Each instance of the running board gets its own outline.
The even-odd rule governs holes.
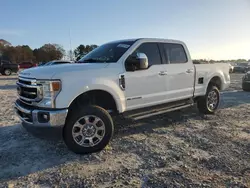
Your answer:
[[[151,113],[135,117],[131,117],[133,118],[131,119],[138,120],[146,118],[153,116],[162,114],[173,111],[178,110],[189,107],[193,106],[193,104],[188,104],[186,105],[180,106],[167,109]]]
[[[138,120],[149,117],[161,114],[172,111],[178,110],[184,108],[190,107],[194,105],[195,104],[193,98],[188,98],[190,99],[186,99],[178,101],[171,102],[153,106],[143,108],[134,110],[128,111],[122,114],[123,116],[124,117],[133,120]]]

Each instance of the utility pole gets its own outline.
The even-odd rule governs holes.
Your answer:
[[[73,56],[72,58],[73,54],[72,48],[71,37],[71,30],[69,27],[69,41],[70,39],[69,43],[70,41],[70,46],[69,57],[72,62],[73,58]]]

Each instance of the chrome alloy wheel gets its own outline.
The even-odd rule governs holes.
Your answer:
[[[105,125],[103,121],[99,118],[97,116],[91,115],[87,115],[82,117],[73,125],[72,131],[72,135],[75,142],[79,145],[85,147],[92,147],[100,143],[103,138],[105,134]]]
[[[217,108],[219,102],[219,98],[215,90],[211,90],[208,94],[207,99],[207,105],[208,109],[210,109],[212,111]]]
[[[5,75],[9,76],[11,73],[12,72],[8,69],[7,69],[4,71]]]

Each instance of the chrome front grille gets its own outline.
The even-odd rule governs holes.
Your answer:
[[[22,101],[27,104],[31,105],[34,103],[36,103],[42,100],[42,86],[36,83],[38,82],[34,79],[30,79],[21,77],[19,77],[17,84],[17,89],[18,95],[21,101]]]

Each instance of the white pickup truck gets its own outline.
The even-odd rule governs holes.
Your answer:
[[[115,41],[100,46],[82,58],[78,63],[53,66],[45,66],[28,69],[20,72],[17,84],[18,98],[15,103],[15,108],[18,115],[22,121],[23,127],[36,127],[37,129],[43,127],[62,127],[64,141],[70,150],[76,153],[90,153],[102,150],[109,142],[114,131],[114,126],[112,118],[114,115],[121,114],[135,120],[137,120],[179,109],[189,107],[196,104],[200,112],[207,114],[211,114],[215,112],[219,106],[220,96],[220,91],[228,87],[230,83],[229,68],[228,64],[218,64],[194,65],[192,61],[186,45],[181,41],[161,39],[147,39],[135,39]]]

